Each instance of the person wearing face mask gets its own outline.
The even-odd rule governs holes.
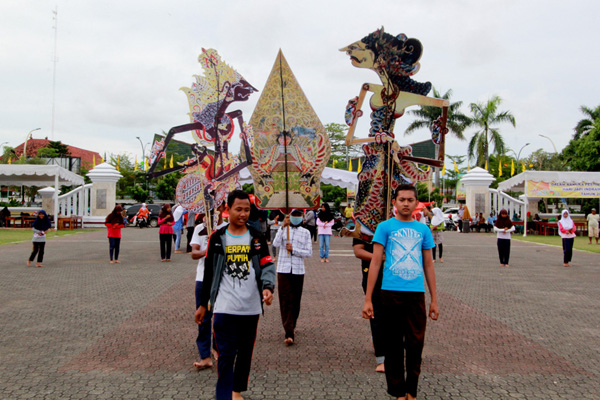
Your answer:
[[[272,247],[279,248],[279,256],[277,260],[277,283],[279,287],[278,292],[282,322],[285,333],[284,343],[288,346],[294,344],[295,336],[295,329],[300,310],[305,270],[304,259],[312,256],[312,250],[311,235],[309,231],[301,226],[303,221],[303,213],[301,209],[296,209],[284,218],[282,226],[278,231],[273,242]]]

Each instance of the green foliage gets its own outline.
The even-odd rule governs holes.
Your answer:
[[[485,103],[471,103],[471,125],[478,128],[471,139],[468,146],[468,155],[469,159],[475,159],[477,166],[484,167],[485,163],[490,160],[490,143],[494,146],[494,154],[499,155],[506,153],[505,143],[498,129],[493,126],[506,122],[510,122],[514,126],[516,126],[515,117],[508,111],[499,111],[498,108],[502,101],[499,96],[494,96]]]
[[[329,202],[327,203],[333,202],[335,211],[339,210],[341,203],[346,201],[347,199],[346,189],[331,185],[321,183],[321,190],[323,194],[322,199],[321,197],[322,202]]]
[[[246,193],[250,194],[254,194],[254,185],[252,184],[244,184],[243,183],[242,188]]]
[[[155,192],[159,199],[164,200],[168,200],[175,201],[176,188],[179,181],[183,176],[180,172],[176,173],[168,174],[160,178],[155,188]]]
[[[146,202],[149,194],[147,190],[145,190],[139,185],[135,185],[133,186],[132,186],[129,192],[131,194],[132,198],[138,202]]]
[[[563,150],[560,158],[567,166],[569,170],[576,171],[600,171],[600,105],[593,110],[582,105],[582,111],[590,117],[579,122],[575,129],[575,134],[568,144]]]
[[[404,134],[408,135],[419,129],[429,129],[432,124],[442,115],[442,108],[430,106],[422,106],[418,109],[409,111],[408,113],[418,118],[409,125]],[[459,111],[462,105],[462,101],[450,103],[447,120],[447,127],[452,134],[457,138],[461,140],[466,140],[463,133],[465,129],[471,124],[471,119]],[[433,87],[433,97],[440,98],[446,100],[450,100],[452,93],[451,88],[442,95]]]
[[[43,158],[55,158],[59,157],[59,155],[58,150],[50,147],[44,147],[37,150],[37,156]]]
[[[562,161],[559,153],[550,153],[546,152],[542,149],[538,149],[532,153],[527,157],[520,160],[519,164],[519,173],[522,167],[521,163],[525,164],[527,170],[544,171],[558,171],[565,170],[564,162]]]
[[[346,160],[359,157],[363,155],[360,145],[346,146],[345,144],[346,134],[349,128],[346,124],[330,123],[325,125],[325,128],[329,137],[331,148],[331,154],[328,166],[333,166],[334,159],[335,161],[336,168],[343,169],[348,169],[348,164]]]

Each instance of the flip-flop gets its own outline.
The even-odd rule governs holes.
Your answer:
[[[212,368],[212,365],[206,365],[200,366],[198,362],[194,362],[194,367],[199,371],[207,369]]]

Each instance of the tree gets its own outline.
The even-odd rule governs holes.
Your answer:
[[[600,105],[593,110],[582,105],[581,109],[583,113],[590,117],[579,121],[575,129],[575,133],[569,143],[563,150],[560,157],[570,170],[577,171],[600,171]]]
[[[333,166],[334,159],[337,167],[344,168],[348,168],[348,159],[360,157],[363,155],[360,145],[347,146],[345,145],[346,133],[348,129],[347,125],[335,123],[330,123],[325,125],[325,128],[329,137],[331,148],[331,155],[329,165]]]
[[[471,103],[470,107],[472,115],[471,119],[472,125],[478,127],[479,131],[475,132],[468,145],[468,158],[476,160],[476,165],[482,167],[490,161],[490,155],[489,146],[493,143],[495,154],[500,155],[504,154],[506,150],[504,141],[498,129],[494,126],[505,122],[509,122],[516,128],[515,117],[508,111],[499,111],[498,108],[503,100],[498,96],[494,96],[485,103]]]
[[[439,119],[442,115],[442,109],[438,107],[428,106],[422,106],[418,109],[410,110],[409,114],[416,116],[418,118],[411,123],[405,131],[405,135],[409,135],[415,131],[424,128],[429,129],[433,123]],[[448,110],[447,122],[446,125],[450,133],[460,140],[466,140],[463,133],[464,131],[471,123],[470,118],[463,114],[459,110],[462,105],[462,101],[451,103]],[[450,88],[444,95],[440,95],[434,86],[433,91],[433,96],[437,98],[441,98],[449,101],[453,92]],[[439,187],[439,168],[435,168],[435,184]],[[436,150],[436,159],[438,155]]]
[[[175,200],[176,187],[183,174],[179,173],[171,173],[160,178],[158,184],[156,185],[155,192],[159,199],[164,200]]]
[[[442,116],[442,108],[430,106],[422,106],[418,109],[410,110],[408,113],[419,118],[411,123],[405,131],[405,135],[409,135],[415,131],[423,128],[428,129],[436,120]],[[466,128],[470,125],[471,121],[469,117],[465,115],[459,110],[462,105],[462,101],[456,101],[458,102],[450,103],[446,125],[450,133],[460,140],[466,140],[463,133]],[[451,89],[441,96],[434,86],[433,91],[433,97],[450,100],[452,93]]]

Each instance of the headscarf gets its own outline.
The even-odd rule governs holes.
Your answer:
[[[502,229],[506,228],[510,229],[513,225],[511,220],[506,209],[501,209],[498,215],[495,225],[497,228]],[[503,214],[507,215],[505,216],[501,215]]]
[[[122,205],[116,205],[112,212],[106,217],[105,222],[105,223],[112,224],[124,224],[122,212],[123,210],[121,206]]]
[[[561,214],[561,217],[560,222],[563,229],[567,230],[571,230],[574,226],[574,222],[571,218],[568,210],[563,210]],[[565,219],[565,214],[567,215]]]
[[[469,210],[467,206],[465,205],[463,209],[464,209],[463,216],[463,220],[470,220],[471,218]]]
[[[318,217],[321,221],[322,222],[328,222],[334,219],[333,215],[330,210],[328,203],[323,203],[322,205],[325,209],[325,211],[321,211],[318,213]]]
[[[437,226],[441,225],[444,221],[445,219],[443,214],[440,208],[436,207],[432,209],[433,217],[431,220],[431,225],[433,226]]]
[[[40,210],[37,215],[36,219],[34,220],[33,227],[34,228],[41,231],[46,231],[50,229],[51,228],[51,224],[47,214],[44,210]],[[39,217],[43,214],[46,218],[41,218]]]

